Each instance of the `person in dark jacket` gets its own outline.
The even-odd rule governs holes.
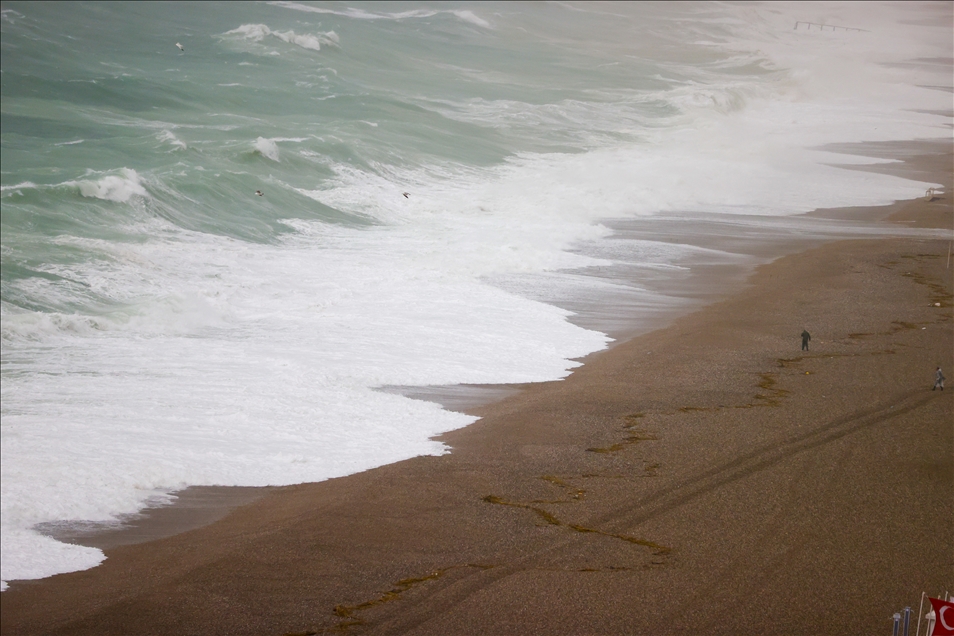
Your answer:
[[[803,330],[801,335],[802,341],[802,350],[806,352],[809,348],[809,341],[811,340],[811,336],[807,330]]]

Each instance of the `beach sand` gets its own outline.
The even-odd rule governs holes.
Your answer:
[[[584,365],[563,381],[528,385],[493,403],[468,407],[483,418],[474,425],[441,436],[454,452],[440,457],[420,457],[339,479],[269,490],[216,522],[150,542],[110,547],[101,567],[34,582],[16,582],[2,596],[2,634],[789,634],[889,633],[892,613],[954,588],[954,389],[931,391],[936,365],[954,378],[954,325],[949,237],[839,241],[790,255],[758,268],[744,290],[583,360]],[[905,202],[879,209],[843,211],[845,215],[889,216],[909,226],[953,228],[950,144],[936,153],[928,146],[907,161],[949,186],[940,200]],[[800,351],[802,329],[812,332],[810,351]]]

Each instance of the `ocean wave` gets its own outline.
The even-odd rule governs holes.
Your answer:
[[[0,330],[0,338],[4,343],[25,342],[49,342],[50,337],[62,334],[68,334],[80,336],[89,335],[96,331],[102,330],[101,322],[90,316],[78,314],[52,313],[27,311],[22,310],[16,311],[7,309],[8,303],[4,302],[3,321]]]
[[[245,39],[254,42],[260,42],[267,37],[275,37],[287,43],[295,45],[308,50],[320,51],[322,45],[338,47],[340,41],[338,35],[333,31],[315,34],[297,34],[293,31],[274,31],[264,24],[244,24],[237,28],[227,32],[223,35],[240,36]]]
[[[0,186],[0,192],[5,198],[13,195],[24,196],[24,190],[31,190],[41,192],[59,188],[78,189],[80,194],[84,197],[120,202],[127,202],[134,197],[148,197],[149,193],[145,188],[137,171],[127,168],[118,169],[118,174],[108,174],[97,179],[89,179],[71,180],[54,184],[39,184],[29,181],[25,181],[12,185]],[[182,148],[186,145],[180,141]]]
[[[337,15],[356,19],[375,20],[385,19],[390,20],[399,20],[411,18],[426,18],[441,14],[451,14],[463,21],[485,28],[491,28],[490,23],[468,10],[430,10],[420,9],[394,13],[374,13],[359,9],[349,7],[344,10],[337,10],[311,6],[289,1],[276,1],[269,4],[290,9],[306,12]]]
[[[15,19],[11,16],[15,16],[18,18],[22,18],[26,16],[17,12],[11,9],[3,9],[0,13],[0,19],[7,22],[11,24],[15,24]]]
[[[609,140],[631,139],[644,133],[652,122],[644,105],[654,101],[674,112],[675,105],[654,96],[632,94],[618,96],[616,100],[606,103],[569,99],[554,103],[536,104],[524,101],[500,99],[488,100],[481,97],[461,100],[415,98],[415,104],[449,119],[503,131],[509,134],[521,133],[536,141],[541,139],[540,130],[546,130],[554,142],[570,141],[587,147],[601,144]],[[663,112],[661,118],[671,113]]]
[[[10,186],[0,186],[0,193],[4,193],[8,192],[11,194],[18,194],[22,195],[21,190],[26,189],[35,189],[39,187],[34,183],[29,181],[25,181],[18,184]]]
[[[84,197],[119,202],[127,202],[134,197],[148,197],[149,193],[145,188],[137,171],[127,168],[118,169],[118,174],[107,174],[97,179],[80,179],[51,184],[39,184],[29,181],[25,181],[14,185],[0,186],[0,190],[5,198],[12,196],[26,196],[25,190],[40,193],[63,189],[78,190],[80,195]]]
[[[272,137],[268,138],[262,137],[258,137],[253,143],[253,152],[263,156],[273,161],[280,162],[280,151],[277,143],[296,143],[300,144],[311,139],[307,137]],[[310,152],[306,150],[298,153],[307,155]]]
[[[170,130],[164,130],[164,131],[156,135],[156,137],[159,141],[168,142],[177,149],[183,150],[187,149],[187,144],[177,137]]]
[[[280,162],[278,147],[274,140],[262,137],[258,137],[253,145],[256,152],[269,159],[276,162]]]
[[[82,113],[84,117],[98,124],[109,126],[119,126],[147,130],[155,130],[170,131],[180,129],[213,130],[227,132],[240,127],[234,124],[211,124],[177,123],[160,120],[152,120],[119,114],[108,110],[96,108],[91,108]],[[225,113],[210,113],[211,117],[232,117],[239,120],[258,119]]]
[[[78,188],[82,196],[118,202],[126,202],[135,197],[149,197],[148,193],[143,186],[136,171],[128,168],[122,168],[117,175],[108,175],[96,180],[68,181],[58,185]]]

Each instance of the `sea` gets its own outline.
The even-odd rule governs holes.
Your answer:
[[[413,388],[498,385],[558,380],[620,336],[596,309],[626,305],[633,330],[657,311],[687,306],[679,282],[710,267],[744,261],[746,241],[807,231],[794,220],[817,208],[878,205],[922,196],[933,184],[868,170],[896,159],[844,151],[871,142],[951,138],[952,3],[650,2],[275,2],[3,2],[0,29],[2,236],[2,533],[2,580],[36,579],[98,565],[102,551],[60,541],[43,529],[58,524],[119,524],[146,508],[168,504],[189,485],[266,486],[327,480],[416,456],[449,452],[434,436],[475,422],[475,417],[413,396]],[[736,241],[739,250],[701,245],[701,219]]]

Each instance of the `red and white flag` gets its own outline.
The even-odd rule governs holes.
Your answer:
[[[932,634],[932,636],[954,636],[954,602],[950,602],[928,597],[931,603],[936,616],[936,620]]]

